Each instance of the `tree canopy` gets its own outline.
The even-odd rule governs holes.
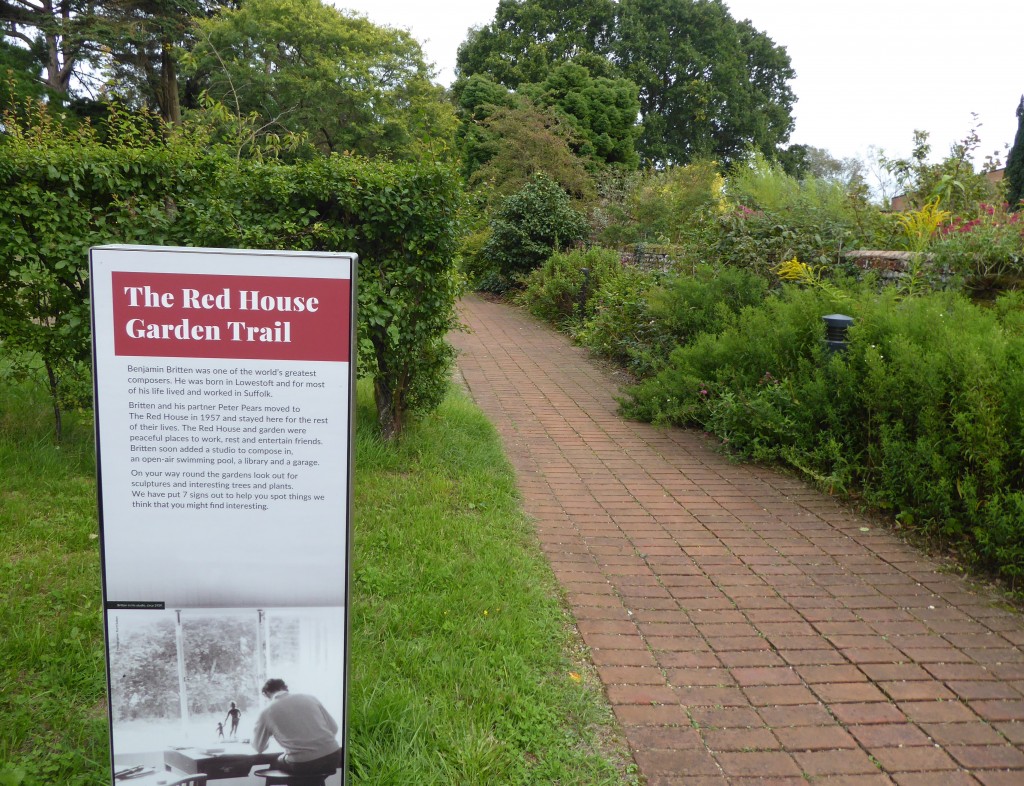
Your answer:
[[[659,167],[712,156],[726,162],[742,156],[750,147],[773,158],[778,147],[787,141],[793,125],[792,108],[795,98],[789,84],[794,75],[787,52],[749,22],[734,20],[721,0],[594,0],[566,6],[549,0],[502,0],[492,23],[472,32],[460,48],[458,62],[460,82],[480,73],[511,89],[545,82],[566,60],[588,69],[593,77],[627,79],[638,86],[642,129],[638,144],[642,159]]]
[[[471,32],[457,53],[457,69],[462,78],[484,73],[510,89],[517,89],[520,84],[543,81],[552,67],[559,63],[572,60],[589,68],[595,76],[613,76],[616,68],[606,59],[614,32],[616,3],[612,0],[583,0],[567,3],[556,0],[500,0],[493,22]]]
[[[90,0],[0,0],[0,28],[6,43],[14,42],[28,52],[34,62],[29,73],[39,70],[41,79],[47,90],[59,96],[68,96],[73,77],[83,75],[83,67],[96,56],[94,29],[96,19],[95,3]]]
[[[249,0],[236,9],[226,9],[199,24],[199,40],[190,59],[192,71],[206,75],[210,95],[243,115],[255,113],[266,127],[306,134],[320,152],[355,152],[367,155],[385,153],[404,158],[425,147],[444,145],[454,132],[455,117],[440,88],[433,84],[419,44],[405,31],[380,27],[359,16],[349,16],[319,0]]]
[[[640,108],[637,86],[629,80],[621,78],[593,77],[587,68],[574,62],[567,62],[552,68],[542,82],[523,86],[523,93],[539,105],[551,108],[566,119],[582,139],[576,153],[604,163],[625,165],[634,169],[639,161],[635,146],[641,128],[636,123]]]
[[[1018,119],[1018,127],[1013,145],[1008,155],[1005,176],[1007,183],[1007,200],[1012,210],[1019,210],[1024,196],[1024,96],[1023,94],[1016,110],[1016,115]]]

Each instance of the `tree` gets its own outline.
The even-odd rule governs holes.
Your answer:
[[[511,107],[493,107],[486,118],[474,125],[476,136],[467,149],[467,159],[479,162],[468,178],[471,185],[489,192],[489,196],[507,196],[523,188],[537,172],[543,172],[574,198],[583,200],[593,196],[593,183],[582,161],[571,151],[576,142],[573,131],[549,111],[537,108],[527,101]]]
[[[1016,115],[1018,119],[1018,127],[1013,145],[1008,155],[1005,174],[1005,178],[1007,185],[1007,200],[1012,210],[1016,211],[1021,209],[1024,198],[1024,94],[1021,99],[1016,111]]]
[[[788,175],[797,179],[812,178],[834,180],[841,177],[846,166],[843,161],[835,158],[825,149],[803,144],[792,144],[777,153],[777,161]]]
[[[518,192],[506,198],[499,207],[491,222],[491,235],[482,250],[482,255],[507,277],[528,273],[557,251],[569,248],[585,238],[589,227],[584,215],[572,207],[569,197],[553,179],[539,172]]]
[[[635,168],[640,161],[634,146],[641,130],[636,121],[640,110],[637,86],[628,80],[620,78],[594,77],[587,68],[574,62],[569,62],[553,67],[542,83],[524,85],[521,90],[538,105],[552,108],[566,119],[582,140],[575,152],[598,162]]]
[[[963,139],[953,143],[946,158],[936,164],[927,163],[931,148],[928,131],[915,130],[913,148],[910,158],[891,159],[879,152],[879,161],[893,177],[912,207],[919,209],[931,201],[938,200],[943,208],[955,214],[966,213],[974,210],[979,202],[992,202],[996,197],[996,189],[983,174],[975,172],[973,161],[974,155],[980,143],[976,124]]]
[[[458,81],[454,89],[459,92],[462,80],[474,74],[487,74],[495,81],[514,90],[521,84],[543,82],[552,66],[570,60],[586,67],[596,76],[614,76],[617,71],[606,56],[610,52],[615,20],[615,0],[580,0],[568,3],[557,0],[500,0],[494,19],[490,24],[472,31],[459,48],[457,58]]]
[[[243,115],[255,113],[266,127],[306,133],[317,149],[323,152],[353,152],[369,155],[384,153],[407,158],[426,151],[444,150],[454,133],[455,115],[441,88],[433,85],[420,46],[407,32],[376,26],[364,18],[349,16],[319,0],[249,0],[236,9],[226,10],[198,24],[199,40],[189,60],[193,72],[208,74],[210,95]]]
[[[197,19],[209,17],[222,4],[214,0],[107,0],[99,10],[97,21],[97,36],[103,40],[105,69],[113,80],[113,92],[132,105],[145,106],[158,112],[165,121],[180,123],[182,107],[179,65],[181,56],[195,45],[194,26]],[[186,104],[195,107],[198,91],[196,84],[185,79]]]
[[[458,62],[460,81],[481,73],[513,90],[527,83],[543,83],[561,63],[570,61],[589,70],[592,77],[627,78],[638,86],[643,129],[638,145],[642,159],[659,167],[711,157],[727,162],[740,157],[751,147],[773,158],[776,147],[787,140],[793,125],[791,110],[795,98],[788,84],[794,75],[787,52],[746,21],[734,21],[722,0],[599,0],[567,4],[546,0],[501,0],[493,23],[473,32],[460,48]]]
[[[42,66],[28,49],[14,45],[0,38],[0,106],[10,107],[21,103],[25,98],[41,99],[46,95],[42,79]]]
[[[791,110],[795,97],[787,83],[795,76],[784,48],[774,44],[765,34],[755,30],[749,21],[736,22],[721,0],[621,0],[615,45],[616,59],[625,76],[639,85],[644,129],[640,142],[641,155],[658,167],[712,156],[726,163],[741,157],[751,147],[772,158],[776,147],[787,140],[793,125]]]
[[[93,0],[0,0],[0,23],[3,29],[3,38],[19,42],[31,52],[41,67],[42,82],[48,90],[61,97],[68,97],[74,76],[82,76],[81,68],[95,53],[90,34],[95,18]]]

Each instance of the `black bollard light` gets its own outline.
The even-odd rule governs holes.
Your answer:
[[[821,317],[826,327],[826,343],[830,353],[841,352],[846,352],[848,345],[846,338],[848,329],[853,325],[854,321],[852,317],[840,314],[832,314]]]

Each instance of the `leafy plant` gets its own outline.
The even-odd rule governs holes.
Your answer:
[[[978,206],[978,216],[969,220],[955,218],[933,242],[929,250],[935,260],[935,265],[959,277],[970,291],[1019,288],[1024,280],[1024,220],[1019,213],[1009,213],[1007,204],[996,206],[983,204]]]
[[[897,218],[898,222],[904,234],[908,250],[916,252],[923,252],[928,246],[932,238],[942,225],[949,221],[952,215],[950,211],[940,209],[940,197],[936,197],[922,205],[921,209],[900,213]]]
[[[102,134],[88,126],[68,131],[40,108],[28,124],[11,115],[4,116],[7,133],[0,147],[0,217],[10,230],[0,236],[0,338],[17,371],[27,372],[37,363],[46,369],[57,418],[70,390],[88,390],[88,385],[70,385],[89,356],[88,249],[95,244],[114,243],[358,252],[362,260],[359,272],[359,372],[375,380],[380,425],[386,435],[397,436],[409,415],[434,409],[445,393],[452,352],[444,338],[455,323],[454,302],[462,284],[456,268],[461,192],[456,174],[446,165],[423,162],[393,163],[350,156],[321,156],[289,165],[268,153],[262,160],[238,157],[238,150],[212,142],[206,128],[171,129],[146,116],[133,116],[111,107]]]
[[[525,187],[502,202],[491,220],[491,233],[482,250],[483,257],[494,265],[499,273],[510,279],[530,272],[555,252],[569,248],[585,238],[588,230],[585,216],[573,207],[567,194],[558,184],[545,174],[537,173]]]
[[[782,294],[745,309],[718,334],[706,333],[675,350],[661,372],[630,389],[624,412],[658,422],[698,425],[719,435],[727,449],[750,458],[785,462],[833,489],[861,495],[868,503],[892,513],[901,525],[954,546],[968,558],[1013,580],[1024,574],[1024,520],[1019,513],[1024,486],[1024,323],[1019,296],[1002,297],[993,308],[982,308],[951,292],[926,292],[909,299],[890,289],[879,293],[864,287],[849,291],[844,306],[856,318],[845,355],[825,355],[820,316],[835,309],[838,303],[825,289],[786,287]]]
[[[623,270],[619,253],[609,249],[593,248],[586,250],[576,250],[553,254],[525,279],[525,288],[519,298],[534,315],[554,323],[563,323],[572,319],[583,320],[590,311],[590,304],[596,294]]]

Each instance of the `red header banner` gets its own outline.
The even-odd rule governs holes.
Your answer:
[[[186,274],[114,271],[112,281],[115,355],[122,356],[287,360],[349,362],[350,279],[338,279]]]

